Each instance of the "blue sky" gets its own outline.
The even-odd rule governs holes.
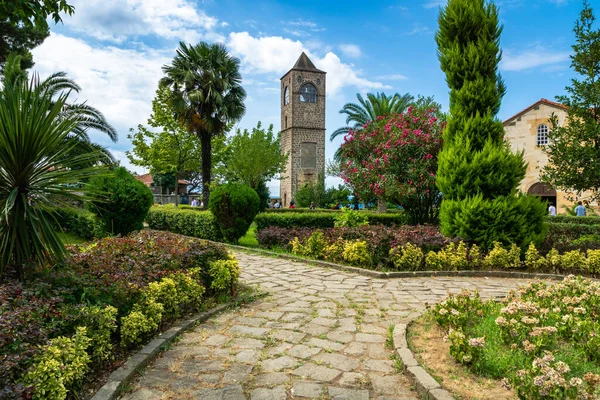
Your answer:
[[[259,121],[279,127],[279,79],[294,63],[302,51],[306,52],[318,68],[327,71],[327,137],[345,121],[338,112],[345,102],[356,100],[356,93],[378,92],[431,95],[447,109],[448,90],[437,59],[434,36],[441,0],[346,1],[152,0],[70,0],[75,6],[75,14],[52,28],[52,35],[34,53],[35,69],[43,76],[56,71],[65,71],[84,88],[78,97],[99,108],[119,131],[119,143],[111,143],[103,134],[91,134],[94,139],[110,148],[126,167],[130,167],[124,153],[132,147],[126,136],[129,129],[146,122],[163,65],[171,61],[180,40],[195,43],[201,40],[223,42],[241,61],[243,84],[248,93],[246,115],[238,126],[251,129]],[[543,97],[553,100],[556,95],[562,94],[572,75],[569,56],[574,38],[572,29],[582,6],[582,0],[498,0],[497,4],[504,29],[501,41],[504,55],[500,70],[508,88],[499,116],[505,119]],[[340,143],[327,141],[326,155],[330,158]],[[269,187],[278,194],[278,182],[273,182]],[[339,180],[328,178],[328,184],[337,184]],[[596,15],[600,18],[600,7],[596,7]]]

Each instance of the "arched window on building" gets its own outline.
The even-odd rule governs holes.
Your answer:
[[[310,83],[307,83],[301,87],[300,94],[300,102],[316,103],[317,101],[317,90],[315,86]]]
[[[540,124],[537,128],[536,143],[537,146],[544,146],[548,144],[548,137],[549,129],[548,125],[544,124]]]
[[[290,100],[289,95],[289,88],[287,85],[284,90],[284,105],[285,105],[289,104]]]

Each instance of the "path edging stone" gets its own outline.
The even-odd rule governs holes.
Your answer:
[[[441,387],[441,385],[418,363],[408,345],[406,334],[407,332],[407,324],[396,324],[394,328],[393,335],[394,350],[396,354],[402,362],[403,367],[409,378],[415,386],[419,394],[424,398],[432,400],[450,400],[454,398],[451,393]]]
[[[172,326],[157,337],[152,340],[140,350],[128,358],[124,364],[110,374],[107,381],[94,395],[91,400],[114,400],[120,395],[126,385],[133,380],[137,372],[145,367],[157,357],[163,347],[169,345],[176,338],[197,324],[205,321],[211,317],[225,310],[231,306],[239,302],[248,302],[253,296],[245,296],[217,306],[205,312],[198,313],[176,325]]]
[[[342,271],[356,273],[356,274],[380,279],[400,278],[423,277],[486,277],[509,278],[521,279],[562,280],[568,275],[511,271],[496,271],[474,270],[450,271],[402,271],[382,272],[344,265],[318,260],[309,259],[289,254],[285,254],[269,251],[264,249],[254,248],[218,242],[214,242],[207,240],[207,241],[220,244],[232,249],[247,252],[267,255],[272,257],[301,262],[312,265],[334,269]]]

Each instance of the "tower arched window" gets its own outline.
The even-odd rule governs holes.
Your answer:
[[[287,85],[284,90],[284,105],[285,105],[289,104],[290,100],[289,95],[289,88]]]
[[[300,102],[316,103],[317,101],[317,90],[315,86],[310,83],[307,83],[301,87],[300,94]]]
[[[543,146],[547,145],[549,141],[548,138],[549,129],[548,125],[544,124],[540,124],[537,128],[536,141],[536,145],[539,146]]]

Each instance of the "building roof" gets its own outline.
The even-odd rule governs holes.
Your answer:
[[[290,71],[295,70],[300,71],[315,72],[327,74],[325,73],[327,72],[317,69],[313,63],[303,51],[302,53],[298,59],[295,64],[290,70]],[[289,72],[289,71],[284,75],[285,77]]]
[[[544,104],[553,107],[565,110],[569,108],[568,107],[560,103],[559,103],[543,98],[526,108],[514,115],[504,121],[503,124],[505,125],[514,119],[526,113],[535,107],[541,105],[539,104]]]
[[[147,174],[139,175],[135,176],[136,179],[142,182],[148,186],[149,186],[153,183],[153,179],[151,174]],[[179,181],[178,179],[178,184],[183,185],[189,185],[189,182],[185,180],[181,179]]]

